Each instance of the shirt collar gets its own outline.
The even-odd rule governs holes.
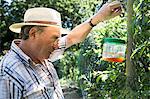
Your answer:
[[[19,44],[21,41],[21,39],[15,39],[14,41],[13,39],[11,46],[11,50],[13,50],[18,56],[19,54],[19,57],[23,59],[25,61],[29,63],[32,62],[31,58],[24,53],[19,47],[17,44]]]

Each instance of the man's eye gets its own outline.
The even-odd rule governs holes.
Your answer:
[[[60,37],[55,37],[55,39],[58,39]]]
[[[66,34],[61,34],[61,37],[68,35]]]

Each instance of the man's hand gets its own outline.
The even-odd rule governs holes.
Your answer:
[[[112,18],[116,16],[121,14],[122,11],[121,4],[119,1],[115,1],[111,2],[108,2],[102,6],[98,12],[93,16],[92,21],[93,24],[98,24],[99,22],[107,20]]]

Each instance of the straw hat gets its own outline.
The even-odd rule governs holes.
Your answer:
[[[61,25],[61,16],[59,12],[55,10],[50,8],[46,8],[42,7],[43,8],[38,7],[40,8],[32,8],[27,10],[24,15],[24,22],[20,23],[16,23],[11,25],[9,28],[11,31],[18,33],[20,33],[22,25],[23,26],[27,25],[31,25],[46,26],[52,26],[57,27],[55,26],[62,28]],[[67,34],[63,32],[67,32],[67,30],[66,29],[62,29],[63,31],[62,35],[63,34]]]

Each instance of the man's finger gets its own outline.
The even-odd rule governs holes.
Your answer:
[[[121,10],[122,8],[121,7],[121,3],[118,1],[114,1],[110,3],[109,4],[110,8],[113,12],[117,12]]]
[[[112,16],[116,16],[121,14],[122,12],[122,10],[115,10],[117,11],[113,11]]]
[[[121,3],[118,1],[114,1],[110,3],[109,4],[110,8],[115,8],[121,6]]]
[[[117,12],[122,10],[121,5],[120,7],[112,8],[113,13],[114,12]]]

